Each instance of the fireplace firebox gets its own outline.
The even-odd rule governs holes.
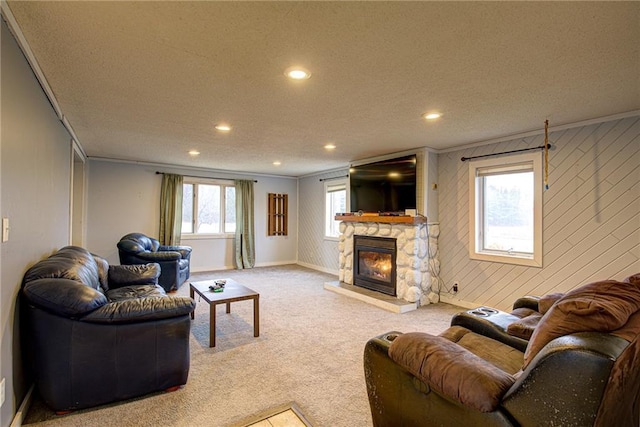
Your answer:
[[[396,296],[396,239],[392,238],[368,236],[354,235],[354,256],[353,281],[354,285],[384,293],[392,296]]]

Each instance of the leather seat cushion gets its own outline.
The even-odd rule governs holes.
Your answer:
[[[158,285],[135,285],[131,286],[124,286],[120,288],[111,289],[105,293],[110,302],[120,301],[139,298],[150,297],[165,297],[166,293],[162,287]]]
[[[542,315],[538,313],[534,313],[527,316],[518,321],[511,323],[507,328],[507,333],[510,335],[527,340],[530,340],[531,337],[542,317]]]
[[[514,377],[475,355],[463,347],[441,336],[434,336],[424,333],[415,332],[399,335],[392,343],[389,348],[389,357],[416,377],[434,389],[454,400],[483,412],[490,412],[496,409],[503,396],[515,381]]]
[[[565,295],[564,293],[551,293],[553,294],[548,294],[540,298],[538,303],[539,307],[539,312],[544,315],[551,307]]]
[[[461,326],[452,326],[439,335],[459,345],[472,353],[505,372],[510,374],[514,374],[522,368],[523,362],[523,353],[512,347],[495,340],[473,332]]]

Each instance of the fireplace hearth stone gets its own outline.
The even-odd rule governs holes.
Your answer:
[[[413,303],[374,291],[337,281],[324,282],[324,289],[336,293],[359,300],[387,311],[400,314],[412,311],[418,308],[417,302]]]

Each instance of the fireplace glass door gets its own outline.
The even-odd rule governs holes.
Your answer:
[[[396,240],[392,238],[386,238],[356,235],[354,238],[354,285],[359,286],[394,296],[396,295]]]

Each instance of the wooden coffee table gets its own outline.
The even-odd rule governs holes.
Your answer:
[[[215,339],[216,329],[216,305],[226,303],[226,313],[230,313],[230,304],[233,302],[252,299],[254,311],[254,337],[259,337],[259,294],[251,289],[242,285],[231,279],[224,279],[226,282],[223,292],[214,292],[208,288],[210,285],[214,285],[214,280],[201,281],[190,283],[190,295],[192,299],[196,293],[210,305],[210,347],[215,347],[216,343]],[[191,319],[194,319],[194,312],[191,312]]]

